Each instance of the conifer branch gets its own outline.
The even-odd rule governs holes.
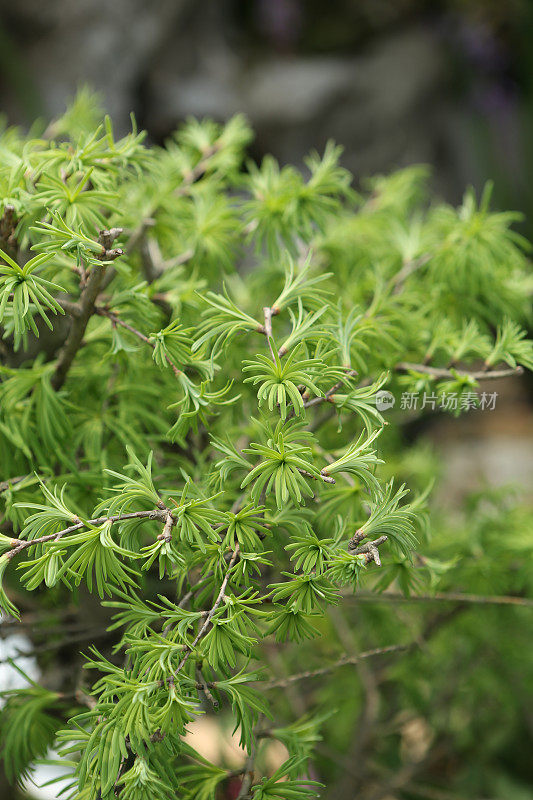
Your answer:
[[[468,371],[458,369],[453,371],[449,369],[432,367],[425,364],[419,364],[404,362],[400,362],[395,367],[395,371],[406,372],[417,372],[428,375],[436,379],[453,379],[457,376],[461,378],[470,378],[478,381],[490,379],[499,379],[523,374],[524,370],[520,365],[515,368]]]
[[[334,484],[336,483],[335,479],[322,473],[317,476],[312,473],[307,471],[303,469],[298,469],[298,472],[305,477],[309,478],[313,480],[321,480],[326,483],[330,484]]]
[[[155,219],[151,218],[146,218],[141,223],[132,233],[127,241],[124,249],[126,253],[130,254],[136,250],[139,251],[143,270],[146,280],[149,284],[161,277],[168,265],[174,267],[187,263],[194,256],[195,250],[192,248],[188,248],[178,255],[172,258],[167,262],[164,261],[156,238],[150,238],[147,234],[149,230],[155,223]],[[107,279],[104,285],[109,285]]]
[[[79,304],[79,314],[73,317],[69,334],[57,360],[55,370],[51,380],[52,387],[57,391],[63,386],[73,361],[81,345],[89,321],[92,315],[105,271],[105,264],[101,266],[94,265],[88,277],[87,282],[81,293]],[[104,230],[100,232],[98,240],[102,247],[102,251],[99,257],[102,261],[113,260],[124,253],[120,248],[112,248],[114,241],[122,231],[118,227],[110,230]]]
[[[31,476],[27,475],[23,475],[8,479],[0,482],[0,493],[2,493],[11,487],[21,482]]]
[[[349,544],[349,549],[353,555],[365,554],[367,564],[374,560],[377,566],[381,566],[381,562],[378,547],[389,539],[387,535],[383,535],[362,545],[354,546],[354,541],[355,537],[353,537]]]
[[[335,393],[344,385],[344,381],[339,381],[328,390],[323,395],[315,397],[309,399],[308,394],[303,394],[303,408],[309,408],[320,405],[323,403],[328,402],[334,405],[335,402],[334,397]],[[356,375],[357,375],[357,370],[349,369],[346,374],[347,379]],[[294,407],[289,410],[287,415],[287,419],[292,419],[295,415]]]
[[[372,593],[358,592],[354,595],[351,591],[345,595],[356,601],[375,603],[434,603],[434,602],[482,605],[517,606],[533,608],[533,598],[508,595],[480,595],[457,592],[438,592],[434,594],[415,594],[405,595],[399,592],[386,591],[382,593]]]
[[[245,800],[249,797],[255,774],[255,768],[256,746],[254,742],[252,744],[243,770],[244,774],[240,789],[238,794],[236,800]]]
[[[52,534],[48,534],[34,539],[26,540],[13,538],[11,542],[12,549],[8,552],[8,557],[11,559],[16,556],[23,550],[32,546],[45,543],[53,540],[57,540],[84,527],[88,524],[92,526],[97,526],[105,524],[107,522],[114,523],[125,520],[136,519],[164,520],[168,525],[168,516],[172,514],[167,508],[156,508],[146,511],[140,511],[110,516],[103,516],[87,520],[87,524],[82,520],[77,521],[68,527]]]
[[[154,217],[144,217],[134,230],[130,234],[127,240],[124,248],[126,253],[130,254],[136,250],[148,230],[155,225],[156,221]]]
[[[339,389],[343,387],[344,383],[343,381],[339,381],[330,388],[330,389],[326,391],[324,395],[319,397],[315,397],[304,401],[304,408],[308,408],[326,402],[334,403],[334,395]],[[351,369],[347,369],[346,378],[354,377],[358,371]]]
[[[213,695],[211,691],[212,688],[215,688],[216,684],[215,682],[210,682],[206,681],[200,668],[197,667],[196,672],[198,680],[196,684],[197,690],[202,691],[204,695],[211,705],[215,711],[219,710],[220,705],[217,699]]]
[[[127,330],[147,345],[153,350],[155,350],[155,344],[143,333],[128,323],[127,323],[120,318],[117,313],[109,311],[107,308],[100,306],[95,306],[95,313],[101,316],[108,318],[114,326],[118,325]],[[168,354],[164,353],[164,358],[172,369],[176,377],[180,376],[182,372],[173,361]]]
[[[59,390],[63,385],[75,357],[81,345],[86,328],[93,311],[94,305],[100,288],[104,267],[93,267],[85,287],[82,292],[80,300],[80,314],[73,318],[70,331],[67,340],[60,353],[51,382],[54,389]]]
[[[64,299],[60,297],[57,297],[56,300],[66,313],[75,318],[79,317],[81,313],[81,306],[79,303],[72,301],[68,299]]]
[[[172,530],[175,524],[175,520],[171,512],[169,511],[166,517],[164,527],[162,532],[157,538],[166,542],[170,542],[172,538]]]
[[[313,670],[309,670],[287,676],[283,678],[270,681],[262,684],[262,689],[267,690],[278,688],[286,688],[295,682],[319,677],[334,671],[343,666],[356,664],[363,660],[391,653],[403,651],[410,649],[415,643],[397,644],[365,651],[355,655],[345,654],[334,662],[320,668]]]
[[[205,148],[201,159],[194,167],[183,174],[183,182],[176,190],[176,194],[182,196],[188,194],[192,186],[206,173],[210,166],[212,158],[221,150],[222,143],[218,139],[212,146]]]
[[[426,254],[416,258],[412,259],[404,263],[402,267],[392,278],[391,283],[394,295],[400,293],[406,280],[410,275],[423,266],[431,259],[431,254]]]
[[[226,572],[225,576],[214,604],[208,612],[205,620],[193,641],[188,647],[187,651],[178,665],[176,669],[176,673],[180,672],[183,668],[194,651],[197,644],[208,631],[209,625],[214,615],[223,601],[231,570],[235,563],[241,548],[238,543],[232,553]]]
[[[148,283],[152,283],[163,275],[165,269],[185,264],[194,256],[195,250],[192,248],[188,248],[180,254],[172,258],[168,261],[164,261],[156,239],[144,237],[140,246],[140,252],[144,274]]]

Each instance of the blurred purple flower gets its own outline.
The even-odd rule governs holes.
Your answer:
[[[276,49],[285,51],[293,49],[300,36],[302,24],[302,8],[299,0],[257,0],[257,19],[260,32],[271,40]]]

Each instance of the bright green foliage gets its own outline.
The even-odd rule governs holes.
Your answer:
[[[287,712],[266,653],[288,651],[295,673],[302,669],[291,643],[312,662],[320,633],[332,644],[331,622],[365,579],[378,590],[454,589],[449,575],[457,574],[458,585],[475,592],[476,570],[468,571],[464,550],[429,553],[424,505],[435,467],[422,467],[393,441],[404,411],[387,412],[375,404],[382,390],[436,395],[475,391],[479,372],[533,366],[532,343],[527,340],[527,243],[510,228],[515,216],[490,212],[488,191],[478,205],[471,191],[460,208],[425,207],[425,173],[416,167],[373,180],[368,194],[357,195],[333,145],[307,159],[305,175],[268,157],[259,166],[245,162],[251,132],[242,116],[223,124],[190,120],[161,148],[146,148],[138,130],[118,140],[107,117],[100,125],[94,99],[84,90],[65,114],[36,139],[8,130],[0,140],[0,319],[3,335],[0,393],[0,453],[5,481],[0,564],[0,607],[12,617],[31,606],[34,591],[66,607],[75,597],[99,606],[109,636],[97,651],[90,636],[83,646],[87,678],[73,673],[57,693],[34,686],[10,694],[2,713],[2,746],[11,779],[19,780],[52,743],[73,774],[66,796],[83,800],[215,800],[235,773],[226,764],[210,762],[185,740],[188,725],[212,710],[229,719],[250,759],[237,776],[244,781],[241,796],[254,800],[303,800],[320,794],[314,748],[324,728],[334,732],[337,704],[343,731],[352,706],[332,697],[331,683],[302,720]],[[269,769],[264,755],[269,738],[283,742],[289,754],[277,771]],[[399,644],[395,617],[381,622],[386,638],[372,636],[373,646]],[[484,554],[484,528],[475,547]],[[324,783],[335,780],[322,763]],[[379,750],[377,760],[397,758]]]
[[[253,787],[252,792],[252,797],[256,800],[303,800],[309,796],[309,787],[316,786],[321,786],[315,781],[294,779],[290,777],[291,773],[299,766],[298,759],[295,758],[288,761],[281,767],[268,779],[264,778],[260,785]]]
[[[261,383],[257,394],[260,407],[268,401],[268,409],[272,412],[275,406],[279,407],[282,420],[286,419],[288,406],[292,408],[293,413],[299,416],[304,413],[304,403],[302,397],[302,393],[298,388],[298,383],[307,391],[312,390],[316,395],[320,395],[320,390],[312,381],[310,377],[325,368],[325,364],[317,359],[301,359],[295,363],[295,359],[300,355],[299,349],[295,348],[282,363],[270,338],[269,343],[272,349],[273,359],[259,353],[255,361],[246,362],[243,371],[255,373],[252,378],[245,378],[245,382],[250,382],[254,385]]]
[[[45,312],[45,308],[55,314],[65,312],[50,293],[50,290],[63,291],[62,287],[47,280],[38,274],[34,274],[38,268],[50,261],[52,256],[48,254],[42,254],[30,259],[21,267],[5,252],[0,251],[0,256],[6,264],[0,267],[2,293],[2,298],[0,308],[0,321],[7,317],[12,324],[16,348],[20,343],[24,333],[27,329],[31,329],[34,334],[38,335],[38,330],[34,318],[34,313],[30,313],[30,307],[36,312],[52,330],[52,324]],[[5,311],[9,300],[11,313],[8,317]]]

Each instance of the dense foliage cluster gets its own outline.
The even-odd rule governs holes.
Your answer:
[[[190,120],[162,147],[146,147],[138,130],[118,140],[91,95],[83,91],[66,114],[41,133],[6,129],[0,140],[0,319],[3,331],[0,395],[0,452],[2,464],[1,604],[7,620],[34,610],[34,596],[53,621],[77,597],[109,628],[102,646],[89,634],[82,645],[86,672],[62,674],[60,686],[34,684],[6,695],[1,719],[5,768],[16,781],[53,746],[73,774],[68,797],[90,800],[212,799],[236,786],[233,796],[258,800],[305,800],[335,782],[319,748],[321,729],[346,760],[335,766],[337,776],[349,773],[367,744],[359,723],[355,752],[347,746],[363,700],[349,664],[359,665],[355,679],[373,682],[371,664],[397,669],[397,707],[422,705],[430,682],[446,704],[446,677],[456,664],[449,647],[418,651],[418,643],[441,619],[418,617],[423,631],[405,628],[398,593],[447,591],[515,592],[507,577],[527,546],[525,512],[504,497],[477,498],[463,522],[444,521],[428,545],[426,499],[437,468],[427,451],[399,447],[401,422],[417,411],[380,409],[379,392],[408,393],[433,404],[458,396],[446,406],[453,415],[480,402],[479,381],[533,367],[533,343],[526,338],[531,284],[527,271],[527,244],[512,228],[514,215],[490,211],[488,190],[478,203],[470,191],[459,208],[427,203],[427,171],[415,167],[373,180],[358,194],[333,145],[308,157],[303,172],[267,157],[258,166],[244,159],[251,132],[241,116],[224,125]],[[248,760],[238,770],[204,757],[185,735],[191,721],[217,712],[235,728]],[[356,606],[367,622],[369,650],[358,654],[362,640],[343,615],[362,581],[398,604]],[[321,674],[331,679],[308,706],[294,687]],[[374,759],[396,769],[400,744],[378,746],[373,738]],[[265,758],[271,739],[283,743],[287,757],[274,770]],[[355,776],[368,797],[377,797],[370,763]],[[464,715],[476,702],[475,692],[464,704]],[[532,576],[520,570],[521,591]]]

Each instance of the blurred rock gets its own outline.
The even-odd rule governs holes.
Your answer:
[[[88,83],[103,93],[108,111],[120,122],[125,123],[133,106],[133,98],[154,54],[166,38],[169,28],[175,27],[191,0],[160,0],[152,5],[141,0],[87,0],[83,2],[70,2],[66,0],[50,0],[44,4],[35,0],[20,0],[15,4],[3,0],[0,4],[3,21],[16,62],[11,67],[23,73],[41,100],[42,110],[46,115],[55,116],[62,112],[66,102],[80,84]],[[24,110],[24,99],[14,96],[4,74],[3,93],[9,109],[19,102]],[[12,115],[18,114],[15,106]]]
[[[371,51],[361,56],[331,57],[322,56],[304,57],[272,55],[257,57],[248,64],[219,37],[213,47],[192,48],[187,59],[181,48],[160,51],[147,80],[146,91],[147,104],[146,117],[157,134],[167,131],[188,114],[225,118],[238,111],[245,111],[257,132],[259,153],[274,152],[283,161],[299,161],[311,148],[321,148],[329,138],[334,138],[345,146],[345,163],[357,173],[370,173],[387,169],[393,164],[435,160],[441,126],[438,113],[427,112],[446,81],[445,61],[437,42],[428,28],[417,27],[384,37]]]
[[[448,70],[437,28],[416,21],[387,29],[363,44],[358,55],[289,54],[270,47],[256,48],[250,31],[240,29],[231,3],[184,0],[163,0],[151,5],[138,0],[89,0],[74,3],[63,0],[52,0],[43,7],[37,0],[21,0],[14,5],[2,0],[6,32],[16,63],[11,66],[25,76],[28,91],[16,94],[22,84],[4,79],[0,89],[0,100],[13,121],[35,114],[23,104],[33,92],[39,97],[45,116],[57,116],[80,83],[87,82],[99,90],[120,132],[128,128],[131,109],[156,141],[166,137],[187,115],[212,116],[222,120],[241,110],[247,114],[257,132],[254,156],[272,152],[284,162],[299,161],[312,148],[321,149],[330,137],[345,145],[345,163],[358,177],[416,161],[440,164],[449,111],[446,105]],[[440,174],[452,184],[459,155],[440,167]]]

